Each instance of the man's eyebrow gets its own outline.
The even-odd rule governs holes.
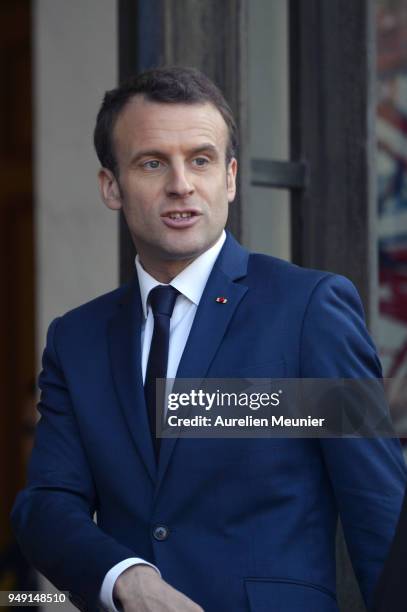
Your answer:
[[[161,151],[152,149],[150,150],[143,150],[136,153],[132,156],[131,161],[130,163],[134,164],[144,157],[152,157],[157,158],[157,157],[161,158],[165,157],[165,154]]]
[[[195,155],[199,153],[206,152],[210,152],[215,155],[217,156],[219,154],[218,150],[216,146],[210,143],[205,143],[197,147],[193,148],[190,152],[190,154]]]
[[[167,154],[162,151],[154,149],[147,149],[137,152],[131,159],[131,164],[135,164],[141,159],[145,157],[158,158],[166,158]],[[196,147],[195,147],[188,151],[188,155],[196,155],[200,153],[206,152],[210,153],[215,156],[219,156],[219,152],[216,146],[211,143],[204,143]]]

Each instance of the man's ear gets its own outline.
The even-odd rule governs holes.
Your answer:
[[[107,207],[112,210],[120,210],[122,207],[122,201],[120,187],[112,171],[106,168],[101,168],[98,174],[99,187],[102,199]]]
[[[238,166],[236,158],[232,158],[228,164],[227,173],[227,187],[228,201],[233,203],[236,193],[236,184],[237,166]]]

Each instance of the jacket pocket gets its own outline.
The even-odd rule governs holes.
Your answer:
[[[268,578],[247,578],[245,581],[246,591],[249,603],[249,608],[251,612],[339,612],[335,596],[332,592],[325,588],[305,582],[300,581]]]

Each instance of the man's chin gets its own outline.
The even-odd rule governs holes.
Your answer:
[[[216,242],[216,238],[211,241],[193,241],[181,240],[175,244],[165,245],[162,252],[163,260],[170,261],[190,261],[195,259],[211,247]]]
[[[201,249],[196,249],[180,251],[174,251],[163,253],[163,261],[174,261],[181,262],[183,261],[188,262],[192,261],[198,257],[208,249],[204,247]]]

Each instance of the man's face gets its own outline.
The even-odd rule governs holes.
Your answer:
[[[228,135],[226,123],[217,109],[212,104],[162,104],[148,101],[141,96],[136,96],[125,105],[114,126],[113,141],[117,164],[117,180],[109,170],[101,169],[99,177],[103,199],[109,208],[117,209],[122,208],[135,245],[145,269],[156,276],[174,276],[193,260],[216,242],[226,223],[229,203],[235,198],[237,161],[233,158],[226,168],[225,155]]]

